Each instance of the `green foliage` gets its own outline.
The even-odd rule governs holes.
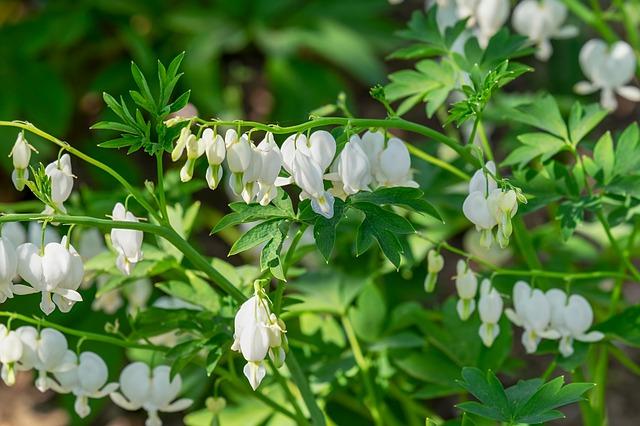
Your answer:
[[[521,423],[536,424],[564,418],[564,415],[556,409],[582,400],[583,394],[595,385],[591,383],[572,383],[564,385],[564,377],[558,377],[546,383],[541,379],[521,380],[515,385],[505,389],[492,371],[484,373],[480,369],[467,367],[462,370],[463,380],[458,383],[470,393],[477,398],[480,402],[473,401],[460,403],[457,407],[468,413],[474,414],[489,419],[513,425]]]
[[[123,97],[118,101],[107,93],[103,94],[104,101],[112,112],[118,116],[121,122],[104,121],[94,124],[91,129],[119,131],[121,137],[98,144],[105,148],[118,148],[129,147],[128,153],[134,152],[142,148],[151,155],[170,151],[174,140],[180,128],[179,126],[167,127],[164,122],[170,114],[177,112],[187,104],[191,91],[184,92],[170,103],[171,96],[180,78],[184,74],[178,72],[184,56],[184,51],[171,61],[167,69],[159,60],[157,67],[158,87],[157,94],[154,96],[145,77],[138,66],[132,61],[131,66],[131,73],[138,89],[129,91],[130,96],[136,106],[135,113],[131,113]],[[145,111],[146,118],[142,111]]]

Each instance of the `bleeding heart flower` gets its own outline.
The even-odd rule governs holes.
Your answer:
[[[209,166],[207,169],[205,176],[210,189],[216,189],[223,176],[223,170],[221,165],[226,156],[226,148],[224,140],[221,135],[217,134],[214,135],[214,131],[208,128],[203,131],[202,139]]]
[[[457,304],[457,311],[461,320],[466,321],[475,310],[475,295],[476,297],[478,283],[475,275],[466,262],[459,260],[457,264],[457,274],[455,278],[455,283],[457,292],[460,299]]]
[[[132,267],[137,263],[142,260],[143,254],[141,250],[143,239],[143,232],[136,230],[115,228],[111,230],[111,239],[112,245],[118,253],[116,264],[119,270],[126,275],[130,275]],[[139,222],[138,218],[134,216],[131,212],[127,211],[122,203],[117,203],[114,207],[112,214],[112,219],[116,221]]]
[[[480,298],[478,304],[478,311],[482,323],[479,329],[479,334],[485,346],[490,347],[493,343],[500,332],[500,328],[498,323],[502,314],[503,306],[503,302],[502,298],[495,288],[491,287],[491,283],[488,279],[484,279],[481,285]]]
[[[24,137],[24,132],[20,132],[10,154],[13,161],[14,170],[12,174],[12,180],[17,190],[21,192],[24,188],[25,184],[29,177],[29,170],[28,170],[31,154],[31,152],[35,150]]]
[[[58,210],[63,213],[67,213],[63,204],[69,197],[73,189],[74,177],[72,173],[70,154],[63,154],[59,159],[51,163],[45,168],[45,172],[51,181],[51,200],[54,204],[54,206],[48,206],[45,210],[45,214],[53,213],[53,210]]]
[[[617,106],[616,93],[620,96],[634,102],[640,102],[640,89],[634,86],[627,85],[633,78],[636,68],[636,58],[631,46],[623,41],[618,41],[609,46],[603,41],[596,38],[585,43],[580,52],[580,64],[583,72],[590,82],[584,81],[577,83],[573,90],[580,94],[589,94],[601,90],[601,104],[605,109],[615,110]]]
[[[14,331],[10,331],[4,324],[0,324],[0,363],[2,364],[1,377],[7,386],[12,386],[15,382],[15,364],[22,358],[23,352],[23,346],[18,334]]]

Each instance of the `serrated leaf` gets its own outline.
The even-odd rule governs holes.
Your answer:
[[[332,218],[328,219],[319,215],[315,222],[313,229],[314,238],[318,249],[325,260],[328,262],[335,243],[337,226],[344,216],[345,206],[344,202],[337,198],[334,203],[334,214]]]
[[[622,176],[637,170],[640,166],[639,144],[640,140],[640,130],[637,123],[633,123],[624,130],[618,139],[615,151],[615,169],[617,173]]]
[[[552,96],[547,94],[540,97],[529,104],[512,109],[509,113],[508,119],[517,121],[528,124],[551,133],[563,140],[568,140],[568,131],[557,104],[555,100]]]
[[[230,226],[238,225],[238,224],[276,218],[292,218],[292,213],[287,209],[273,205],[263,206],[257,203],[249,204],[242,202],[236,202],[229,205],[233,212],[223,217],[214,227],[211,232],[212,235]]]
[[[567,144],[561,139],[547,133],[535,132],[537,133],[529,133],[518,136],[518,140],[524,145],[513,150],[501,164],[505,166],[516,165],[522,166],[527,164],[539,156],[543,163],[559,152],[568,148]]]

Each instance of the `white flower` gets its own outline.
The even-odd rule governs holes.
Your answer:
[[[299,197],[302,199],[310,198],[313,211],[329,219],[333,217],[334,212],[333,208],[334,204],[334,196],[324,189],[323,172],[319,165],[309,156],[302,152],[297,151],[293,163],[293,177],[296,185],[303,190]]]
[[[640,102],[640,89],[634,86],[627,85],[633,78],[636,68],[636,58],[631,46],[623,41],[618,41],[609,46],[603,41],[596,38],[585,43],[580,52],[579,60],[583,72],[590,82],[582,81],[575,85],[574,90],[580,94],[589,94],[601,90],[601,102],[602,107],[614,111],[617,107],[616,93],[622,97],[635,102]]]
[[[282,167],[282,156],[278,147],[274,139],[273,134],[269,132],[260,143],[255,151],[255,162],[260,164],[259,169],[259,173],[257,177],[257,181],[259,188],[257,195],[258,202],[264,206],[268,205],[277,195],[277,189],[275,184]]]
[[[353,135],[347,143],[340,154],[337,165],[337,170],[338,176],[343,186],[343,190],[347,195],[351,195],[363,190],[369,190],[369,185],[372,179],[371,170],[368,158],[361,146],[362,142],[358,135]]]
[[[404,142],[397,138],[393,137],[387,141],[387,146],[379,154],[379,162],[376,168],[375,178],[380,186],[387,187],[418,187],[418,185],[412,178],[410,154]],[[365,152],[370,148],[364,144],[363,138],[363,148]]]
[[[180,178],[182,182],[186,182],[191,180],[193,176],[193,173],[196,161],[199,158],[204,154],[205,150],[205,142],[201,139],[197,139],[195,135],[189,135],[186,142],[187,159],[184,165],[181,169],[180,174]]]
[[[108,371],[107,366],[103,359],[94,352],[83,352],[77,357],[72,351],[67,351],[66,359],[72,366],[69,370],[62,372],[54,372],[55,381],[50,379],[48,385],[58,393],[73,393],[76,397],[74,408],[76,413],[82,418],[87,417],[91,411],[88,402],[88,398],[102,398],[114,392],[118,388],[118,383],[112,383],[106,384],[108,377]]]
[[[567,16],[567,8],[561,1],[555,0],[525,0],[518,3],[514,9],[513,14],[512,21],[514,29],[519,33],[526,36],[537,46],[536,57],[540,60],[544,61],[548,60],[553,50],[549,39],[558,39],[572,37],[577,35],[577,28],[573,26],[562,26]]]
[[[3,223],[0,231],[0,236],[7,239],[11,241],[14,247],[17,247],[27,241],[27,234],[23,225],[19,222],[7,222]],[[33,224],[37,226],[36,222],[30,222],[30,225]]]
[[[23,350],[23,346],[18,334],[14,331],[9,331],[4,324],[0,324],[0,362],[2,365],[1,376],[6,385],[11,386],[15,383],[15,364],[22,358]]]
[[[234,319],[234,341],[230,349],[241,352],[247,363],[243,371],[253,389],[257,388],[266,374],[266,370],[261,362],[269,355],[278,368],[284,362],[286,345],[285,324],[270,312],[267,299],[261,289],[256,288],[256,293],[241,305]]]
[[[459,260],[457,264],[457,274],[455,278],[455,283],[457,292],[460,299],[457,304],[457,311],[461,320],[466,321],[475,310],[475,295],[476,297],[478,283],[475,275],[466,262]]]
[[[472,177],[469,183],[469,194],[463,204],[463,213],[476,227],[481,234],[481,244],[486,247],[490,247],[493,239],[492,230],[497,223],[491,212],[488,199],[490,193],[497,188],[497,184],[491,175],[481,168]],[[486,163],[485,168],[493,174],[497,173],[496,172],[495,162],[490,161]]]
[[[115,228],[111,230],[111,241],[114,248],[118,253],[116,264],[119,270],[126,275],[130,275],[132,267],[137,263],[142,260],[143,254],[141,250],[143,238],[143,232],[136,230]],[[139,222],[138,218],[134,216],[131,212],[127,211],[122,203],[117,203],[114,207],[112,214],[112,219],[116,221]]]
[[[166,366],[159,366],[151,370],[147,364],[140,362],[134,362],[123,369],[120,376],[120,392],[112,392],[110,396],[114,403],[127,410],[135,411],[141,408],[147,411],[148,417],[145,423],[146,426],[161,426],[162,422],[158,415],[159,412],[176,412],[181,411],[189,407],[193,401],[189,399],[179,399],[174,401],[182,389],[182,381],[179,373],[170,381],[170,368]]]
[[[28,326],[24,326],[17,329],[16,331],[23,345],[23,351],[22,356],[18,362],[17,366],[19,370],[25,370],[34,369],[38,372],[38,376],[36,380],[36,387],[42,392],[46,391],[50,386],[50,382],[47,377],[47,373],[54,373],[67,371],[73,368],[73,364],[69,358],[67,341],[64,335],[55,329],[49,328],[42,329],[39,333],[34,327]]]
[[[485,346],[491,347],[496,337],[499,335],[500,329],[498,322],[502,314],[503,306],[503,302],[502,298],[495,288],[492,287],[489,279],[484,279],[481,284],[480,297],[478,303],[478,311],[482,323],[479,329],[479,334]]]
[[[188,139],[192,135],[189,126],[187,126],[182,128],[179,137],[173,150],[171,156],[173,162],[176,162],[182,156],[187,144]]]
[[[32,150],[36,151],[28,142],[25,138],[23,132],[20,132],[10,154],[13,161],[14,170],[12,174],[12,180],[15,187],[18,191],[23,191],[25,184],[29,177],[29,171],[28,169]]]
[[[0,303],[6,302],[7,298],[12,298],[14,293],[14,288],[13,279],[16,277],[18,264],[18,259],[15,247],[10,239],[6,237],[2,237],[0,240]]]
[[[472,28],[476,36],[481,47],[485,48],[488,44],[490,38],[500,30],[508,19],[510,9],[508,0],[456,0],[459,19],[468,18],[467,25]]]
[[[17,247],[25,242],[30,242],[40,247],[42,244],[43,235],[42,237],[42,224],[35,222],[30,222],[27,229],[27,233],[28,239],[23,241],[18,244],[13,244]],[[44,244],[60,241],[60,236],[57,230],[53,227],[47,225],[44,231]]]
[[[494,189],[489,196],[487,200],[488,206],[492,216],[498,226],[496,238],[501,248],[505,248],[508,244],[513,229],[511,221],[512,217],[515,216],[518,207],[516,191],[512,190],[504,191],[500,189]]]
[[[433,292],[435,288],[436,280],[437,282],[438,273],[443,269],[444,265],[444,257],[435,250],[430,250],[427,255],[428,263],[427,268],[428,272],[424,283],[424,287],[426,292]]]
[[[229,129],[225,135],[226,154],[227,164],[232,174],[230,181],[230,186],[235,195],[241,195],[245,185],[251,179],[246,177],[244,173],[252,173],[254,155],[253,154],[252,144],[245,133],[239,139],[235,130]]]
[[[528,354],[536,351],[541,338],[556,339],[560,337],[559,333],[555,330],[549,328],[551,317],[551,305],[543,292],[538,289],[532,289],[525,281],[517,281],[513,290],[513,300],[514,310],[509,308],[504,311],[507,316],[515,325],[525,328],[522,337],[522,342]]]
[[[51,296],[56,294],[74,302],[82,301],[81,295],[74,289],[63,287],[70,276],[72,259],[70,254],[64,246],[58,243],[49,243],[42,249],[31,243],[26,243],[17,248],[18,266],[18,273],[30,286],[19,284],[14,285],[14,293],[19,295],[42,293],[40,307],[47,316],[56,309]]]
[[[226,149],[224,140],[220,134],[214,134],[212,129],[208,128],[203,131],[202,140],[205,147],[205,151],[209,166],[206,171],[205,177],[210,189],[216,189],[223,176],[223,171],[221,165],[225,158],[226,154]]]
[[[70,264],[68,272],[66,276],[58,285],[58,289],[64,289],[76,292],[82,283],[84,276],[84,264],[81,257],[72,245],[67,244],[67,236],[64,236],[61,241],[61,245],[67,248],[70,258]],[[60,311],[65,313],[70,311],[76,300],[68,298],[61,294],[57,293],[52,296],[53,301],[58,307]]]
[[[587,300],[583,296],[577,295],[571,295],[567,301],[567,296],[562,290],[556,289],[547,290],[546,296],[550,304],[552,312],[551,319],[551,327],[560,334],[559,352],[565,357],[571,356],[574,352],[572,344],[574,340],[585,342],[595,342],[605,338],[601,332],[595,331],[587,333],[593,322],[593,311]]]
[[[45,168],[45,172],[51,181],[51,200],[55,206],[48,206],[45,210],[45,214],[51,213],[54,208],[66,214],[66,210],[63,204],[69,197],[73,189],[74,177],[72,173],[70,154],[63,154],[59,159],[51,163]]]

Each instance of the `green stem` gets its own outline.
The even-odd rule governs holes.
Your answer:
[[[447,171],[457,176],[466,181],[470,180],[471,176],[449,163],[429,154],[413,145],[407,144],[407,147],[410,153],[419,158],[442,169]]]
[[[165,195],[164,183],[163,160],[163,152],[158,152],[156,155],[156,162],[158,190],[158,196],[161,214],[168,225],[169,222],[169,218],[167,210]]]
[[[354,356],[356,362],[361,372],[366,394],[369,400],[371,414],[376,425],[384,425],[382,417],[382,412],[369,372],[369,362],[364,356],[356,336],[352,325],[347,315],[341,315],[341,321]]]
[[[287,354],[286,363],[291,375],[292,379],[297,386],[308,409],[314,426],[325,426],[326,423],[324,415],[320,409],[303,372],[292,350]]]
[[[562,0],[569,10],[570,10],[580,19],[597,30],[607,42],[612,43],[618,40],[618,36],[604,20],[601,14],[597,13],[585,6],[578,0]]]
[[[284,392],[287,398],[290,402],[294,408],[296,415],[296,420],[299,425],[308,425],[309,423],[301,409],[295,397],[291,391],[288,384],[287,380],[281,375],[279,371],[271,361],[272,369],[276,378]]]
[[[78,158],[104,171],[110,175],[122,185],[149,214],[157,219],[160,219],[156,209],[151,206],[144,198],[140,192],[123,177],[117,172],[109,166],[99,161],[80,151],[69,144],[41,130],[30,123],[17,121],[0,121],[0,126],[5,126],[18,128],[26,130],[47,140],[61,147]]]
[[[56,324],[41,318],[33,318],[13,312],[0,311],[0,317],[6,317],[24,322],[30,324],[38,326],[44,326],[53,328],[65,334],[74,336],[88,340],[100,342],[126,348],[147,350],[161,352],[166,352],[171,348],[161,346],[142,344],[96,333],[88,332],[77,330]]]
[[[517,215],[512,219],[513,229],[513,233],[515,236],[517,246],[518,245],[519,249],[527,264],[532,269],[542,269],[542,265],[538,257],[530,237],[530,233],[527,229],[521,216]]]

